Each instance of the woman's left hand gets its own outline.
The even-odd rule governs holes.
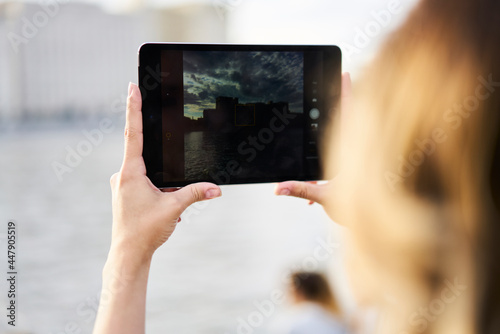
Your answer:
[[[221,196],[220,187],[210,183],[196,183],[172,192],[164,192],[154,186],[147,176],[145,164],[142,156],[143,148],[142,117],[142,102],[139,87],[130,83],[127,104],[124,159],[120,171],[111,177],[113,222],[111,246],[103,272],[103,284],[98,314],[93,334],[115,333],[124,334],[139,334],[145,332],[145,312],[147,284],[152,256],[156,249],[168,240],[174,231],[182,213],[188,206],[196,202]]]

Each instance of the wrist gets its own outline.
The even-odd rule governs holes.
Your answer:
[[[152,254],[137,249],[128,244],[117,242],[112,242],[104,268],[103,274],[110,274],[114,276],[119,275],[130,278],[143,276],[144,274],[148,274],[152,258]]]
[[[130,247],[124,247],[113,241],[106,263],[103,270],[103,282],[98,315],[95,328],[94,333],[110,333],[114,332],[127,333],[144,333],[146,295],[151,257],[145,256],[138,256],[139,252],[135,251]]]

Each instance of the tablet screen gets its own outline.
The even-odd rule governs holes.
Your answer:
[[[158,187],[180,186],[195,182],[206,181],[222,184],[273,182],[291,179],[300,180],[316,180],[321,177],[319,148],[319,142],[340,94],[340,53],[337,47],[218,45],[155,44],[140,61],[140,84],[143,95],[144,135],[145,140],[144,155],[149,176]]]

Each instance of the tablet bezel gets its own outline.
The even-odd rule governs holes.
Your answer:
[[[145,43],[139,48],[138,57],[139,86],[142,94],[143,131],[144,143],[143,155],[147,171],[147,175],[157,188],[170,188],[181,187],[196,182],[211,182],[219,184],[238,184],[280,182],[288,180],[294,180],[305,181],[318,180],[322,178],[321,161],[321,152],[318,153],[317,172],[309,173],[315,175],[281,175],[277,177],[265,177],[243,178],[234,175],[226,182],[221,182],[212,178],[176,181],[165,181],[162,176],[164,172],[163,151],[162,145],[163,141],[162,125],[162,81],[170,74],[161,71],[161,55],[163,51],[255,51],[272,52],[276,51],[293,52],[321,52],[327,60],[328,66],[323,75],[325,79],[322,91],[326,92],[322,98],[325,104],[320,121],[322,134],[329,124],[340,100],[341,84],[341,51],[337,46],[329,45],[279,45],[205,44],[171,43]],[[304,114],[309,113],[309,108],[304,104]],[[321,147],[320,140],[317,144],[318,151]]]

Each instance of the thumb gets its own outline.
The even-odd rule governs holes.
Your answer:
[[[307,182],[291,181],[280,183],[276,186],[275,193],[277,195],[284,195],[296,197],[306,199],[323,205],[325,194],[325,188],[328,184],[322,184],[320,185]]]
[[[210,183],[206,183],[205,182],[201,183],[191,184],[178,190],[174,192],[169,193],[165,193],[166,196],[175,196],[177,200],[181,207],[181,210],[184,211],[187,207],[196,202],[212,199],[221,196],[221,189],[217,185]]]

